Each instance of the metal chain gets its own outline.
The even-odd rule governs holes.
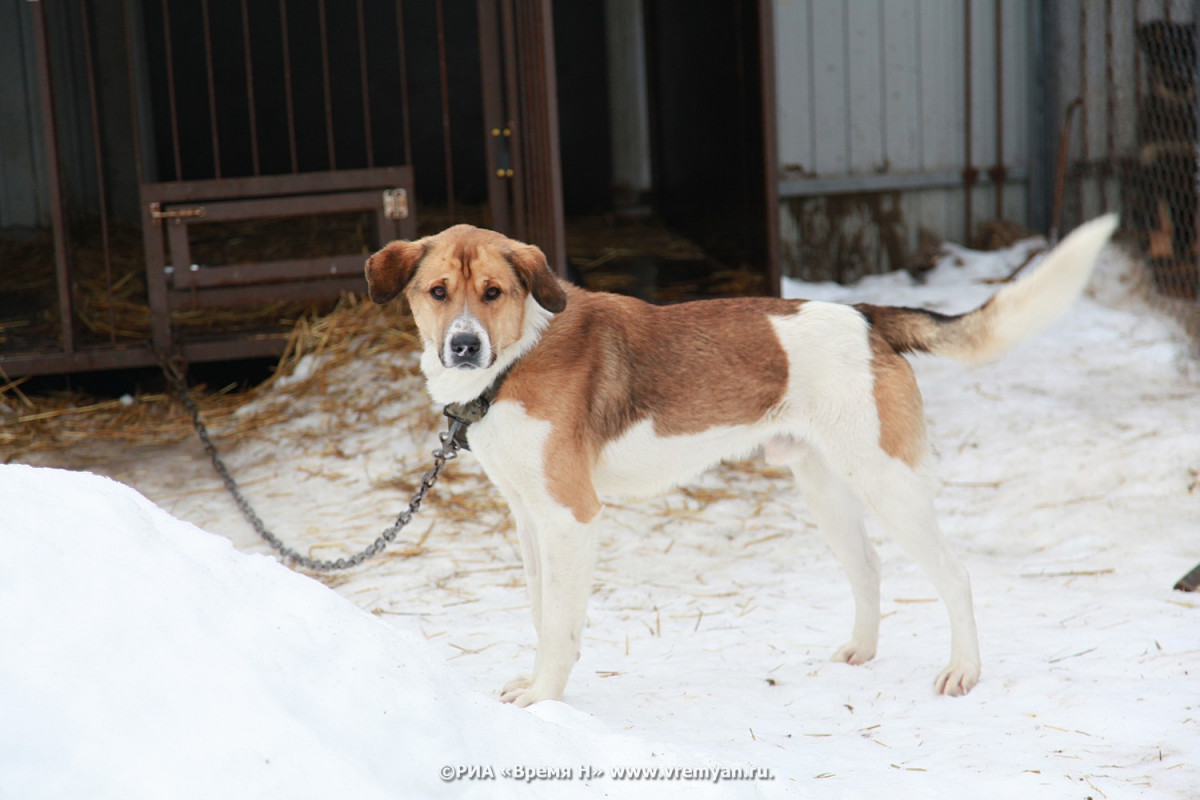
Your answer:
[[[446,463],[457,457],[466,423],[462,420],[451,418],[449,429],[439,435],[442,446],[433,451],[434,465],[424,475],[407,508],[399,514],[395,522],[378,536],[372,544],[352,556],[331,560],[313,559],[288,547],[268,529],[244,496],[217,451],[201,418],[199,408],[192,399],[183,376],[175,365],[165,359],[160,360],[164,373],[172,384],[191,416],[195,430],[205,449],[215,470],[244,517],[259,535],[265,541],[288,562],[313,572],[328,572],[353,568],[382,552],[411,520],[434,485]]]

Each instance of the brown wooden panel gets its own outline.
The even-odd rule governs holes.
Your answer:
[[[210,201],[198,200],[193,203],[162,205],[162,212],[169,213],[180,208],[203,208],[203,215],[181,221],[186,225],[197,225],[205,223],[264,218],[361,211],[373,211],[383,205],[382,190],[376,189],[368,191],[342,192],[314,195],[301,195],[266,197],[247,199]]]
[[[314,280],[281,284],[259,284],[200,289],[170,291],[168,299],[171,310],[183,310],[203,308],[226,308],[283,301],[301,301],[333,298],[344,292],[366,292],[365,278],[360,275],[351,277],[341,277],[324,280]]]
[[[217,288],[231,286],[306,280],[318,280],[336,277],[362,276],[366,255],[352,254],[309,259],[289,260],[231,265],[175,268],[171,282],[174,290]]]
[[[143,203],[193,203],[206,200],[312,194],[357,190],[369,187],[387,188],[404,187],[411,191],[413,184],[412,168],[407,166],[319,172],[163,183],[143,183],[141,187]]]

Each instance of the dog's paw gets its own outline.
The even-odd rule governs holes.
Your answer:
[[[876,651],[875,645],[869,645],[855,641],[851,641],[838,649],[831,660],[835,662],[845,663],[853,665],[861,665],[874,658]]]
[[[523,708],[544,700],[561,700],[561,694],[545,691],[536,686],[529,676],[521,676],[506,684],[501,693],[501,702],[510,703],[519,708]]]
[[[533,680],[531,675],[521,675],[505,684],[501,691],[501,698],[507,702],[512,702],[508,698],[508,696],[515,693],[529,688]]]
[[[980,664],[975,662],[953,662],[937,675],[935,682],[935,688],[938,693],[951,696],[963,696],[976,686],[979,680],[981,669]]]

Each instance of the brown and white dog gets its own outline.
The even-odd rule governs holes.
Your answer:
[[[1085,224],[1054,249],[1035,271],[1003,289],[976,311],[957,316],[904,308],[764,298],[719,299],[659,307],[618,295],[586,291],[555,279],[540,248],[463,224],[414,242],[392,241],[365,264],[370,296],[380,304],[404,292],[424,342],[421,366],[435,403],[471,402],[501,382],[490,410],[469,432],[470,446],[515,516],[538,642],[533,672],[504,686],[501,697],[520,706],[561,697],[579,653],[593,571],[602,496],[645,496],[687,481],[722,460],[744,458],[762,450],[769,462],[790,466],[832,551],[848,573],[857,611],[851,637],[833,659],[859,665],[875,656],[880,618],[879,560],[862,527],[868,509],[924,569],[949,609],[951,661],[936,677],[936,691],[959,696],[977,684],[981,668],[969,577],[945,543],[935,520],[922,399],[904,352],[928,352],[970,362],[992,358],[1040,330],[1064,313],[1084,288],[1098,254],[1117,225],[1113,215]]]

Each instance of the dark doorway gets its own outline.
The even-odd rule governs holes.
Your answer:
[[[568,255],[575,277],[591,288],[616,291],[662,302],[718,296],[770,293],[762,88],[759,5],[755,0],[699,0],[685,4],[656,0],[610,0],[602,5],[559,2],[554,3],[563,186]]]

